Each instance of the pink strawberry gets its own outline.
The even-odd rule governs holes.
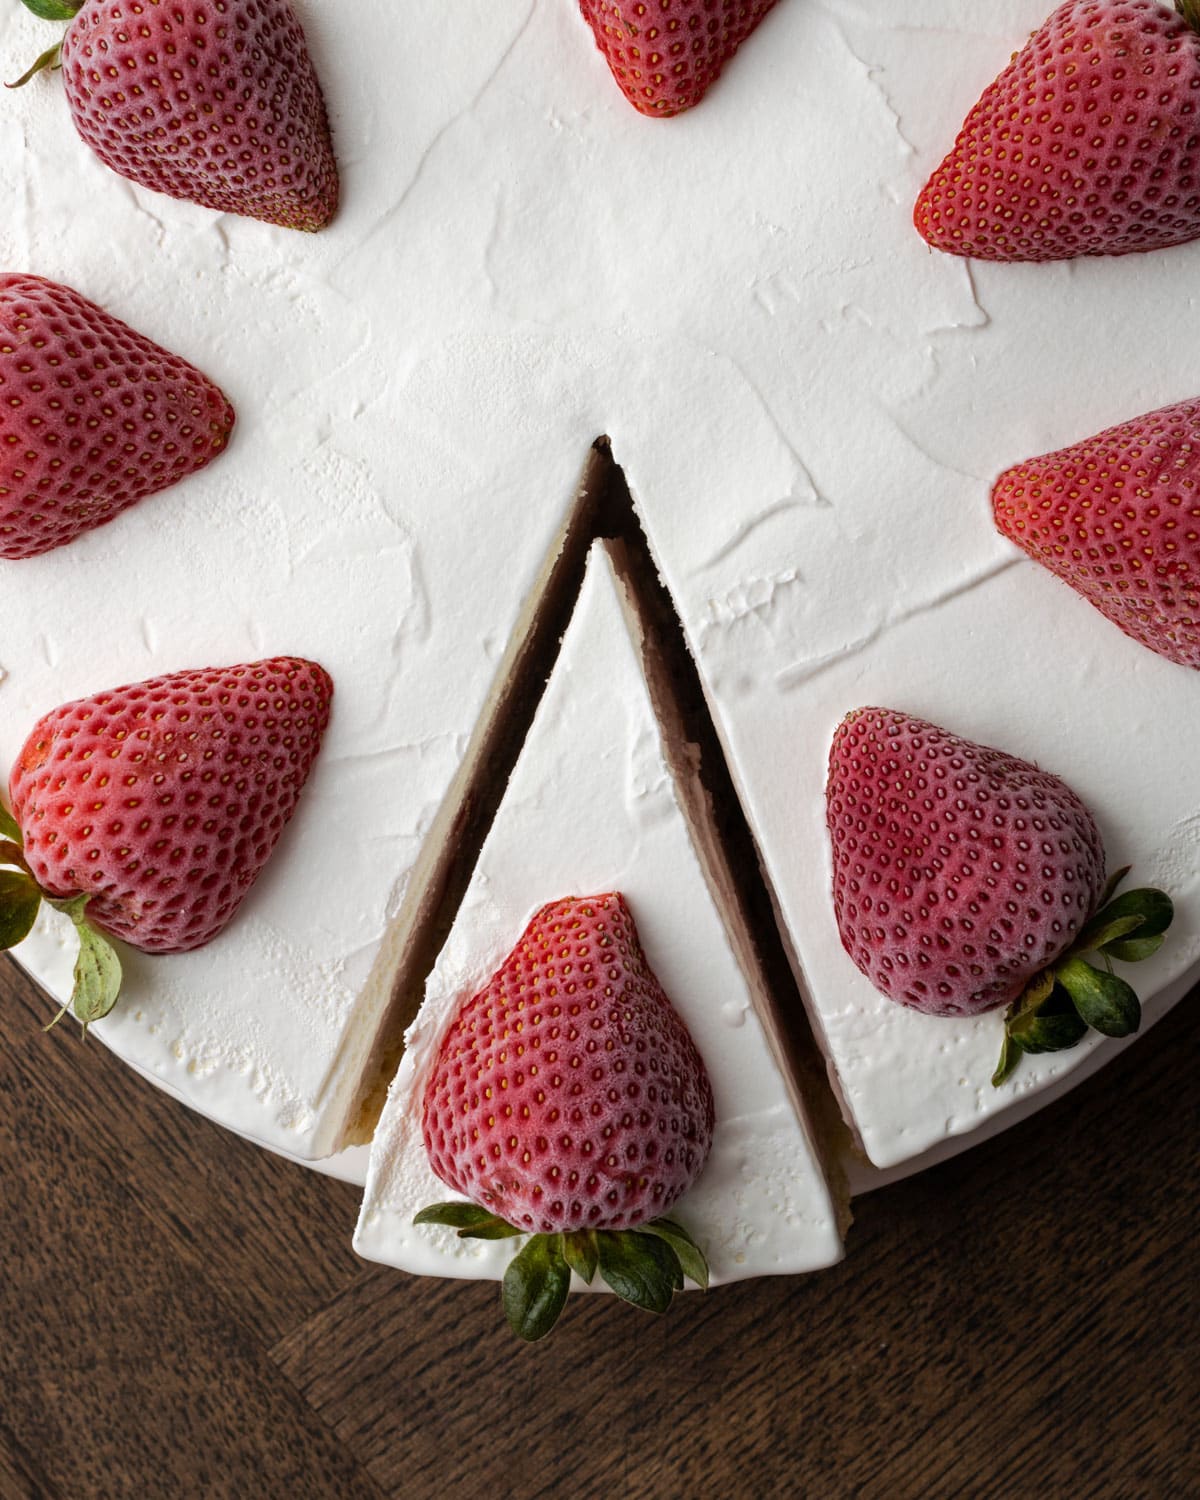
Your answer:
[[[848,715],[833,738],[827,792],[827,816],[834,857],[834,903],[843,944],[855,963],[881,992],[903,1004],[932,1015],[972,1015],[1007,1004],[1071,943],[1091,915],[1105,883],[1105,855],[1094,818],[1064,781],[1010,755],[969,742],[928,723],[887,709],[867,708]]]
[[[47,552],[108,521],[138,501],[205,467],[226,448],[234,422],[234,411],[221,391],[196,368],[150,341],[71,289],[32,275],[0,274],[0,558],[25,558]]]
[[[36,724],[9,778],[12,816],[0,830],[0,864],[12,864],[26,887],[9,895],[8,920],[15,900],[30,925],[42,896],[69,913],[80,927],[85,965],[111,954],[100,933],[120,938],[147,953],[166,954],[196,949],[216,937],[234,916],[275,848],[314,763],[329,716],[333,683],[322,668],[306,660],[282,657],[243,666],[182,672],[106,692],[57,708]],[[109,984],[98,999],[85,988],[75,1012],[86,1022],[108,1012],[117,995]],[[5,885],[0,883],[0,945],[8,948],[24,936],[19,924],[6,930]]]
[[[74,13],[60,47],[42,56],[23,82],[41,67],[61,65],[69,107],[79,134],[106,165],[140,185],[217,210],[301,230],[318,231],[330,222],[338,205],[339,183],[323,95],[310,59],[303,29],[288,0],[217,0],[201,5],[164,0],[54,0],[69,14]],[[24,0],[37,14],[42,0]]]
[[[992,495],[997,528],[1076,590],[1131,637],[1175,662],[1200,669],[1200,400],[1196,400],[1168,407],[1117,426],[1074,446],[1016,466],[999,477]]]
[[[1086,255],[1116,255],[1176,245],[1200,234],[1200,0],[1179,0],[1178,15],[1156,0],[1066,0],[988,88],[969,115],[955,145],[922,192],[915,207],[915,226],[933,248],[996,261],[1044,261]]]
[[[696,105],[715,82],[729,60],[778,0],[580,0],[580,7],[623,93],[636,109],[647,116],[671,117]]]
[[[527,1339],[548,1333],[565,1300],[572,1268],[590,1282],[596,1272],[619,1294],[643,1307],[663,1311],[686,1274],[702,1284],[708,1278],[702,1257],[682,1229],[661,1217],[696,1181],[709,1155],[714,1121],[712,1089],[696,1046],[647,963],[625,898],[612,894],[556,901],[537,911],[516,947],[484,989],[458,1006],[440,1046],[424,1092],[423,1132],[433,1171],[469,1201],[424,1210],[416,1222],[449,1224],[468,1237],[532,1236],[505,1276],[505,1299],[511,1323]]]
[[[1109,901],[1127,870],[1105,883],[1105,854],[1094,817],[1063,780],[1005,752],[981,746],[914,717],[879,707],[850,712],[834,734],[827,787],[827,823],[832,847],[834,908],[842,942],[852,960],[886,997],[931,1016],[972,1016],[1006,1005],[1005,1048],[995,1081],[1004,1082],[1022,1052],[1056,1051],[1076,1045],[1089,1028],[1120,1037],[1137,1030],[1141,1012],[1131,986],[1111,973],[1111,958],[1135,962],[1156,952],[1173,917],[1171,902],[1161,891],[1135,890]],[[1097,969],[1083,957],[1094,950],[1104,957],[1105,969]]]

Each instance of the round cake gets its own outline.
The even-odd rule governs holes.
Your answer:
[[[992,1087],[1004,1016],[930,1017],[889,1002],[846,957],[833,916],[823,785],[833,731],[850,709],[882,702],[1058,773],[1094,813],[1113,868],[1170,892],[1178,913],[1171,941],[1137,976],[1148,1020],[1162,1013],[1200,967],[1200,799],[1194,674],[1135,644],[994,530],[988,492],[1007,467],[1196,393],[1179,330],[1200,248],[1038,265],[983,264],[931,252],[912,228],[912,205],[975,98],[1045,14],[1048,0],[835,0],[774,6],[700,105],[670,121],[643,118],[621,96],[575,0],[406,0],[402,27],[384,0],[361,0],[351,26],[336,6],[296,0],[329,109],[343,202],[330,227],[309,236],[162,197],[110,173],[77,138],[53,74],[7,96],[0,114],[0,268],[61,280],[201,369],[230,397],[239,421],[221,461],[60,550],[0,565],[0,770],[6,775],[33,723],[54,706],[122,682],[287,653],[321,662],[338,687],[326,742],[293,821],[236,920],[210,947],[169,958],[124,951],[125,993],[96,1033],[131,1064],[198,1110],[274,1149],[318,1161],[368,1137],[419,993],[397,994],[396,974],[425,935],[447,857],[513,696],[520,659],[566,550],[587,545],[589,454],[606,436],[690,648],[819,1044],[858,1154],[891,1170],[999,1124],[1116,1050],[1095,1037],[1069,1052],[1027,1057],[1003,1087]],[[765,1081],[764,1122],[728,1139],[701,1217],[742,1226],[721,1241],[719,1277],[811,1268],[837,1258],[839,1212],[790,1065],[750,1001],[729,1012],[762,1027],[760,1062],[707,1060],[728,1117]],[[492,1253],[400,1251],[380,1226],[426,1184],[395,1188],[406,1100],[419,1081],[408,1064],[390,1109],[359,1244],[384,1259],[452,1274],[498,1274]],[[489,903],[474,886],[433,985],[481,983],[535,905],[570,893],[531,881]],[[519,847],[559,883],[597,805],[548,819],[516,796],[500,808],[497,872]],[[643,898],[648,955],[669,995],[685,984],[699,1011],[725,1004],[671,940],[671,872],[659,864]],[[72,924],[47,911],[16,957],[56,997],[70,992]],[[11,74],[49,43],[46,25],[12,5],[0,21],[0,49]],[[631,770],[613,817],[630,832],[607,888],[636,868],[648,790]],[[647,767],[646,723],[612,709],[591,751]],[[780,1177],[746,1166],[779,1155],[782,1108],[796,1137]],[[629,675],[630,639],[612,631],[612,652]],[[588,589],[612,586],[594,561]]]

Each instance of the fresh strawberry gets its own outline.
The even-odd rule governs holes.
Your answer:
[[[827,821],[833,856],[833,899],[841,940],[856,965],[886,997],[931,1016],[972,1016],[1007,1005],[1005,1054],[995,1081],[1004,1081],[1021,1053],[1074,1047],[1090,1026],[1110,1037],[1136,1031],[1141,1016],[1134,992],[1107,967],[1110,957],[1134,961],[1155,952],[1172,918],[1171,903],[1160,891],[1133,891],[1108,902],[1125,870],[1105,886],[1105,853],[1093,815],[1063,780],[1005,752],[978,745],[916,718],[879,707],[849,713],[833,737],[827,789]],[[1097,970],[1082,958],[1092,950],[1104,956],[1106,971]]]
[[[193,950],[214,939],[232,919],[275,848],[314,763],[330,713],[332,681],[321,667],[301,659],[280,657],[249,665],[182,672],[95,695],[49,712],[35,727],[10,774],[11,813],[0,832],[0,864],[13,867],[0,883],[0,947],[11,947],[28,933],[43,897],[73,918],[82,937],[74,1011],[85,1024],[111,1011],[121,976],[115,955],[100,934],[115,936],[150,954]]]
[[[933,248],[988,261],[1045,261],[1085,255],[1116,255],[1176,245],[1200,234],[1200,0],[1178,0],[1178,15],[1156,0],[1070,0],[1060,5],[984,94],[969,115],[955,145],[921,193],[914,214],[917,229]]]
[[[1074,446],[1021,464],[1005,472],[994,486],[992,501],[997,528],[1068,584],[1135,640],[1182,665],[1200,669],[1200,404],[1198,400],[1167,407],[1108,430]]]
[[[222,392],[196,368],[155,344],[70,288],[30,275],[0,273],[0,558],[19,559],[47,552],[112,519],[134,503],[205,467],[226,448],[235,414]]]
[[[698,104],[729,60],[778,0],[580,0],[580,7],[621,90],[637,110],[652,117],[671,117]]]
[[[647,964],[630,911],[620,894],[555,901],[536,912],[516,947],[484,988],[458,1006],[440,1046],[423,1095],[423,1132],[432,1169],[447,1185],[471,1201],[424,1209],[416,1222],[449,1224],[466,1237],[532,1236],[505,1275],[505,1307],[515,1331],[532,1340],[548,1332],[565,1302],[572,1268],[590,1283],[596,1271],[622,1297],[652,1311],[663,1312],[686,1274],[703,1286],[708,1278],[702,1255],[679,1226],[661,1217],[696,1181],[708,1157],[715,1117],[710,1081],[690,1035]]]
[[[162,0],[121,3],[109,0],[23,0],[37,15],[71,20],[61,44],[42,55],[20,83],[47,67],[62,68],[68,102],[78,133],[107,166],[140,185],[217,210],[305,231],[320,231],[335,215],[340,190],[324,98],[310,59],[303,29],[288,0],[217,0],[201,5]]]

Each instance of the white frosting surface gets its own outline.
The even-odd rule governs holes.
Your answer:
[[[989,480],[1011,462],[1195,392],[1182,336],[1200,245],[1135,258],[1028,267],[976,266],[928,252],[910,226],[911,204],[978,92],[1046,13],[1046,0],[786,0],[771,13],[702,107],[672,122],[643,120],[616,91],[573,0],[410,0],[399,36],[391,3],[298,0],[333,114],[347,207],[315,240],[216,215],[133,188],[98,165],[77,140],[52,79],[5,98],[0,113],[0,263],[65,280],[205,368],[232,396],[242,418],[230,452],[203,475],[65,550],[0,572],[0,766],[7,766],[37,715],[69,697],[164,670],[286,651],[313,654],[335,674],[339,695],[329,743],[297,818],[238,922],[210,949],[183,959],[131,959],[128,1002],[101,1033],[109,1044],[212,1115],[281,1148],[316,1157],[335,1144],[359,1058],[354,999],[491,686],[498,660],[563,515],[591,439],[608,431],[684,619],[843,1092],[872,1159],[885,1165],[915,1154],[1062,1077],[1085,1053],[1025,1062],[1006,1090],[989,1088],[1000,1021],[934,1022],[888,1006],[843,956],[832,919],[822,813],[824,761],[833,727],[847,708],[881,700],[1014,750],[1064,775],[1092,805],[1117,860],[1167,884],[1181,906],[1176,935],[1138,984],[1153,994],[1200,960],[1200,772],[1192,746],[1199,688],[1193,675],[1143,652],[992,532]],[[24,62],[48,43],[50,29],[13,5],[0,14],[0,56]],[[41,928],[20,957],[57,991],[68,966],[59,933]]]
[[[482,988],[516,943],[536,908],[559,897],[621,891],[628,900],[650,965],[691,1033],[710,1071],[717,1113],[712,1153],[699,1181],[671,1212],[698,1239],[709,1259],[714,1281],[815,1269],[839,1260],[842,1251],[829,1193],[804,1127],[796,1117],[690,839],[608,555],[600,545],[592,553],[583,591],[552,676],[459,913],[432,975],[375,1139],[355,1248],[362,1254],[411,1272],[457,1276],[502,1275],[513,1254],[512,1244],[460,1240],[449,1230],[411,1224],[418,1209],[456,1196],[432,1173],[421,1134],[421,1098],[444,1030],[459,1003]]]

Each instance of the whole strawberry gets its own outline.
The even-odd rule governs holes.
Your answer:
[[[303,29],[288,0],[218,0],[202,5],[153,0],[132,4],[101,0],[23,0],[37,15],[72,17],[60,47],[48,50],[21,82],[43,68],[61,66],[67,99],[78,134],[107,166],[140,185],[217,210],[308,232],[323,229],[336,213],[340,188],[323,95],[310,59]]]
[[[234,411],[221,390],[190,364],[147,339],[72,289],[29,274],[0,274],[0,558],[17,559],[43,554],[111,520],[136,502],[205,467],[226,448],[234,422]]]
[[[636,109],[648,116],[669,118],[696,105],[717,79],[726,64],[778,0],[580,0],[580,7],[623,93]]]
[[[1176,663],[1200,669],[1200,401],[1190,401],[1152,412],[1063,450],[1019,464],[1002,475],[993,489],[993,512],[998,529],[1071,586],[1131,637]]]
[[[505,1307],[515,1331],[532,1340],[548,1332],[565,1302],[572,1268],[590,1283],[596,1272],[621,1296],[653,1311],[664,1311],[686,1274],[703,1286],[708,1279],[703,1257],[681,1228],[661,1217],[697,1179],[709,1155],[715,1116],[711,1084],[691,1037],[647,964],[628,905],[619,894],[556,901],[536,912],[517,946],[482,991],[460,1004],[439,1047],[423,1096],[423,1133],[433,1171],[468,1200],[423,1210],[416,1222],[450,1224],[465,1237],[531,1236],[505,1277]]]
[[[880,707],[849,713],[833,737],[827,788],[827,823],[832,847],[834,908],[843,946],[858,967],[886,997],[931,1016],[970,1016],[1007,1005],[1005,1055],[995,1081],[1004,1081],[1021,1053],[1074,1047],[1089,1027],[1119,1037],[1136,1030],[1141,1016],[1135,994],[1107,965],[1111,956],[1132,961],[1154,952],[1172,918],[1171,903],[1160,891],[1133,891],[1108,903],[1125,870],[1105,883],[1105,855],[1094,817],[1064,781],[1012,755],[971,742],[922,720]],[[1106,959],[1103,972],[1084,961],[1083,954],[1094,949]]]
[[[1200,0],[1178,0],[1178,14],[1156,0],[1069,0],[1061,4],[983,95],[969,115],[955,145],[922,192],[915,207],[915,226],[933,248],[994,261],[1045,261],[1087,255],[1116,255],[1176,245],[1200,233]]]
[[[314,763],[329,717],[333,683],[321,667],[301,659],[281,657],[232,668],[186,671],[106,692],[56,709],[37,723],[10,774],[11,815],[0,830],[0,861],[17,873],[0,876],[0,947],[11,947],[28,933],[42,897],[69,914],[80,929],[82,946],[74,1009],[85,1024],[108,1012],[116,998],[120,967],[97,989],[88,968],[117,962],[101,934],[117,937],[150,954],[195,950],[215,938],[234,916],[275,848]]]

